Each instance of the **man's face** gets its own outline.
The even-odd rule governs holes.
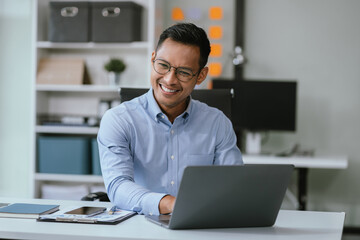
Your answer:
[[[186,107],[186,100],[196,85],[201,83],[206,77],[208,71],[207,67],[203,68],[199,73],[200,68],[199,64],[200,52],[199,47],[190,45],[186,45],[174,41],[170,39],[166,39],[162,44],[156,53],[153,52],[151,60],[152,60],[151,83],[154,92],[154,96],[161,109],[166,112],[172,109],[181,109]],[[159,74],[154,70],[153,65],[156,59],[164,60],[176,68],[179,67],[183,67],[191,70],[195,75],[189,82],[182,82],[177,79],[175,69],[171,67],[171,71],[164,75]]]

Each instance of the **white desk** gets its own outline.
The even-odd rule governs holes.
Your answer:
[[[270,164],[293,164],[297,168],[307,168],[330,169],[346,169],[348,166],[348,160],[346,156],[340,156],[336,157],[330,156],[329,157],[323,156],[318,156],[312,157],[302,156],[280,157],[268,155],[243,155],[244,163],[249,164],[263,164],[267,163]]]
[[[307,192],[307,181],[308,169],[312,168],[323,169],[346,169],[348,166],[348,161],[347,157],[343,156],[337,157],[327,157],[321,156],[313,157],[299,156],[283,157],[260,155],[243,155],[243,160],[245,164],[293,164],[297,168],[299,172],[298,177],[298,192],[299,210],[306,210]]]
[[[279,214],[276,222],[273,227],[261,228],[241,228],[219,229],[179,230],[169,230],[147,221],[143,215],[138,215],[116,225],[105,225],[61,223],[38,222],[33,219],[22,219],[0,218],[0,238],[13,239],[49,239],[56,240],[60,239],[73,240],[82,240],[103,239],[107,240],[118,239],[137,239],[141,240],[152,239],[177,239],[181,240],[188,239],[206,240],[219,239],[245,239],[249,240],[253,239],[270,240],[301,240],[305,239],[309,240],[313,239],[322,240],[341,240],[344,221],[345,213],[323,212],[297,211],[290,211],[282,210]],[[36,199],[12,199],[0,198],[0,202],[26,202],[37,203],[60,204],[60,208],[66,206],[80,206],[84,205],[93,206],[110,206],[110,203],[50,200]]]

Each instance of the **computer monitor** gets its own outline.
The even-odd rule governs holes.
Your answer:
[[[251,133],[256,133],[264,131],[296,131],[296,110],[297,88],[297,81],[255,80],[249,80],[239,81],[218,79],[220,80],[213,80],[213,89],[228,89],[232,88],[234,91],[234,95],[231,114],[234,127],[239,130],[245,130]],[[252,138],[259,140],[259,136],[252,135]],[[247,142],[251,140],[246,139]]]
[[[195,89],[191,94],[192,98],[199,101],[203,102],[212,107],[218,108],[220,110],[229,118],[231,118],[231,109],[232,103],[233,91],[230,87],[230,89],[211,89],[213,90],[205,89]],[[120,91],[120,96],[121,102],[128,101],[145,93],[150,89],[143,88],[120,88],[119,93]]]

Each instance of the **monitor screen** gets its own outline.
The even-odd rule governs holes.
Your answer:
[[[232,121],[235,128],[244,129],[251,131],[264,131],[271,130],[294,131],[296,130],[296,101],[297,85],[296,81],[251,80],[237,81],[215,80],[213,82],[213,88],[234,88],[234,98],[232,106]]]

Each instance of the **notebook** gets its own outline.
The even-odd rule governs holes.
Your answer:
[[[179,189],[172,215],[146,216],[149,221],[171,229],[223,228],[256,227],[263,227],[272,226],[275,222],[294,168],[293,165],[249,164],[250,165],[230,166],[190,166],[185,169]]]
[[[39,218],[40,215],[45,214],[53,213],[59,209],[59,205],[36,204],[22,203],[14,203],[7,206],[3,207],[0,208],[0,217],[19,218],[35,218],[33,219]]]

